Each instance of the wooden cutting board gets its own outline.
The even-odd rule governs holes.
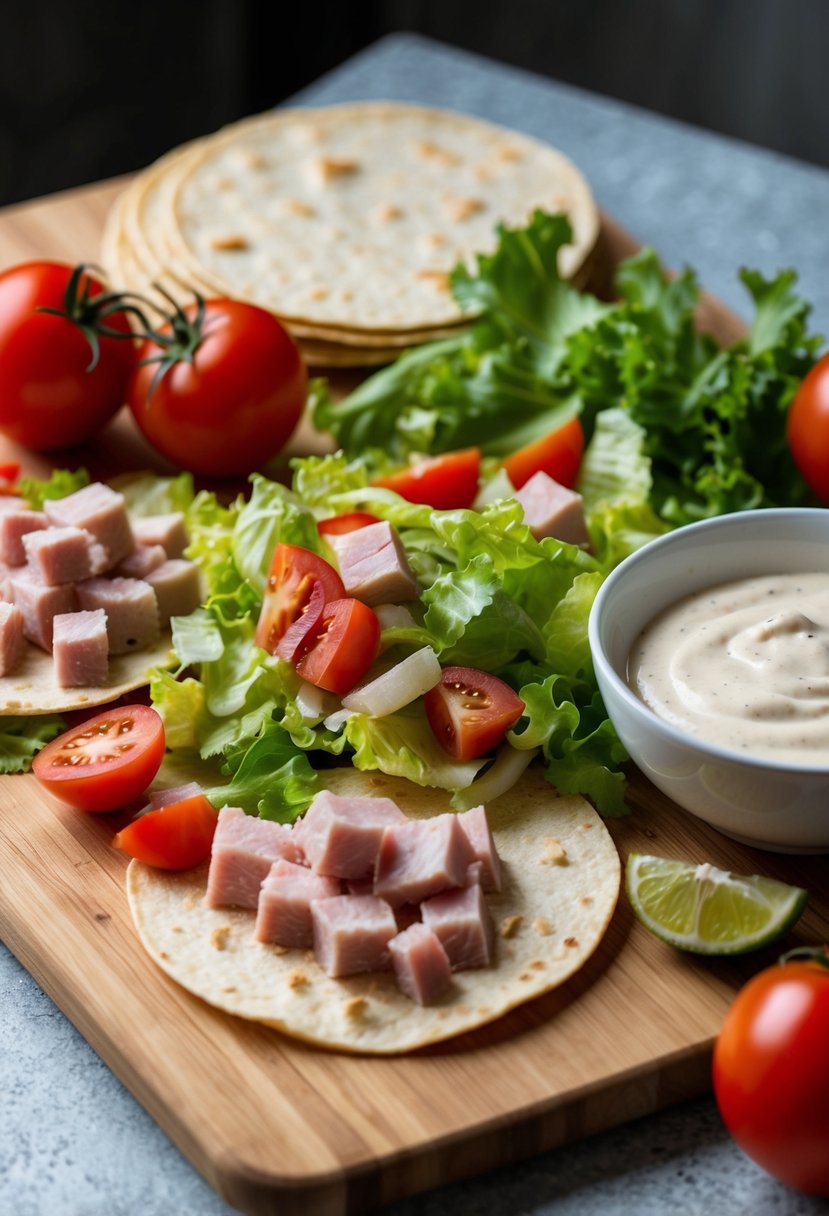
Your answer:
[[[30,775],[0,778],[0,933],[13,952],[216,1190],[242,1212],[335,1216],[363,1210],[514,1161],[699,1094],[708,1088],[711,1044],[735,989],[778,954],[777,948],[743,959],[706,961],[679,954],[646,933],[633,918],[623,894],[606,938],[588,965],[561,989],[464,1038],[401,1058],[350,1057],[313,1049],[218,1012],[178,988],[145,955],[133,931],[123,887],[126,860],[109,845],[118,816],[83,816],[49,799]],[[765,854],[730,841],[681,812],[637,774],[632,775],[631,817],[608,823],[623,860],[631,850],[702,862],[745,873],[763,873],[810,889],[807,912],[786,946],[829,940],[829,882],[825,859]],[[94,262],[103,216],[121,184],[110,182],[0,213],[0,267],[39,255]],[[128,418],[121,414],[103,433],[93,449],[71,456],[99,476],[154,461]],[[634,242],[607,218],[597,276],[635,248]],[[740,320],[708,298],[700,321],[725,342],[741,333]],[[296,439],[300,448],[320,445],[307,426]],[[22,455],[0,440],[0,461]],[[25,456],[30,471],[45,470],[49,462]]]

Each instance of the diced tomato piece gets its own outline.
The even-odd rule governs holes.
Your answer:
[[[520,489],[537,471],[543,471],[560,484],[572,489],[576,481],[584,448],[584,432],[579,418],[574,418],[561,427],[519,449],[503,461],[503,466],[515,488]]]
[[[296,671],[301,677],[317,687],[342,695],[350,691],[366,673],[378,651],[381,630],[379,621],[372,609],[360,601],[352,598],[343,598],[326,604],[322,623],[317,635],[296,665]]]
[[[456,666],[444,668],[441,682],[424,695],[424,705],[430,726],[441,745],[454,758],[465,761],[481,757],[495,748],[523,714],[524,703],[510,687],[495,676],[472,668]]]
[[[143,863],[157,868],[177,870],[191,868],[201,864],[209,858],[218,815],[216,810],[204,795],[195,795],[185,799],[142,814],[113,838],[113,845]]]
[[[272,654],[276,653],[278,645],[292,624],[307,612],[315,582],[321,584],[325,602],[342,598],[346,593],[341,578],[333,566],[311,551],[295,545],[279,543],[274,551],[264,598],[255,636],[255,643]]]
[[[6,463],[0,463],[0,495],[11,495],[16,494],[18,488],[17,485],[20,473],[20,464],[16,462],[10,462]]]
[[[164,724],[157,711],[148,706],[134,704],[110,708],[73,727],[45,746],[33,761],[33,770],[40,783],[56,797],[83,811],[102,812],[123,808],[140,796],[152,782],[162,762],[165,746]]]
[[[320,625],[325,605],[325,593],[322,582],[314,578],[310,593],[299,615],[288,628],[279,641],[275,649],[277,655],[289,662],[293,662],[303,649],[307,640],[313,637]]]
[[[374,484],[394,491],[410,502],[447,510],[471,507],[477,495],[481,460],[481,450],[475,447],[444,454],[418,462],[384,478],[378,479]]]
[[[318,531],[323,535],[341,535],[380,522],[379,517],[367,512],[356,511],[341,515],[330,517],[317,523]]]

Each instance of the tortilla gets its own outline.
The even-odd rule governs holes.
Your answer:
[[[169,630],[154,644],[134,653],[109,657],[109,676],[106,685],[63,688],[56,684],[53,655],[32,644],[27,644],[23,659],[11,675],[0,677],[0,716],[33,713],[69,712],[105,704],[146,685],[149,668],[168,664],[171,650],[171,636]]]
[[[621,868],[615,847],[599,815],[579,796],[558,795],[539,770],[528,770],[518,785],[486,808],[503,867],[503,891],[486,895],[497,932],[493,966],[455,973],[451,988],[438,1004],[421,1008],[400,992],[390,972],[330,980],[314,960],[313,953],[258,943],[252,936],[255,913],[236,909],[210,910],[203,905],[208,867],[182,873],[154,870],[133,860],[127,872],[127,890],[134,922],[143,945],[162,970],[191,993],[220,1010],[273,1027],[288,1035],[322,1047],[371,1054],[397,1054],[435,1043],[488,1024],[515,1007],[558,987],[582,967],[601,941],[617,902]],[[325,773],[323,784],[341,794],[391,796],[411,818],[427,817],[449,809],[448,794],[383,775],[338,768]]]
[[[282,111],[204,139],[171,167],[168,180],[171,203],[165,239],[175,258],[171,268],[179,275],[185,267],[225,293],[250,298],[290,320],[351,330],[413,330],[456,322],[464,317],[448,288],[447,273],[458,261],[495,247],[497,222],[525,225],[535,208],[569,211],[575,239],[561,254],[561,274],[572,277],[596,242],[600,222],[586,179],[568,159],[549,145],[461,113],[382,101]]]

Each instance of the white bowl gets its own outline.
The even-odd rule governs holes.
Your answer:
[[[678,805],[733,838],[759,848],[783,852],[829,852],[829,762],[808,767],[766,758],[753,758],[698,739],[663,721],[633,692],[625,680],[629,653],[639,632],[657,614],[686,595],[728,580],[760,575],[829,570],[829,509],[763,509],[722,516],[684,527],[653,541],[621,563],[601,586],[589,620],[589,638],[599,687],[611,720],[634,762],[646,776]]]

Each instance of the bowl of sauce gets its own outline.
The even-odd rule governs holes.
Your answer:
[[[599,686],[612,722],[638,768],[678,805],[732,837],[759,848],[786,852],[829,852],[829,509],[772,509],[721,516],[675,530],[631,555],[608,577],[597,596],[590,618],[590,642]]]

